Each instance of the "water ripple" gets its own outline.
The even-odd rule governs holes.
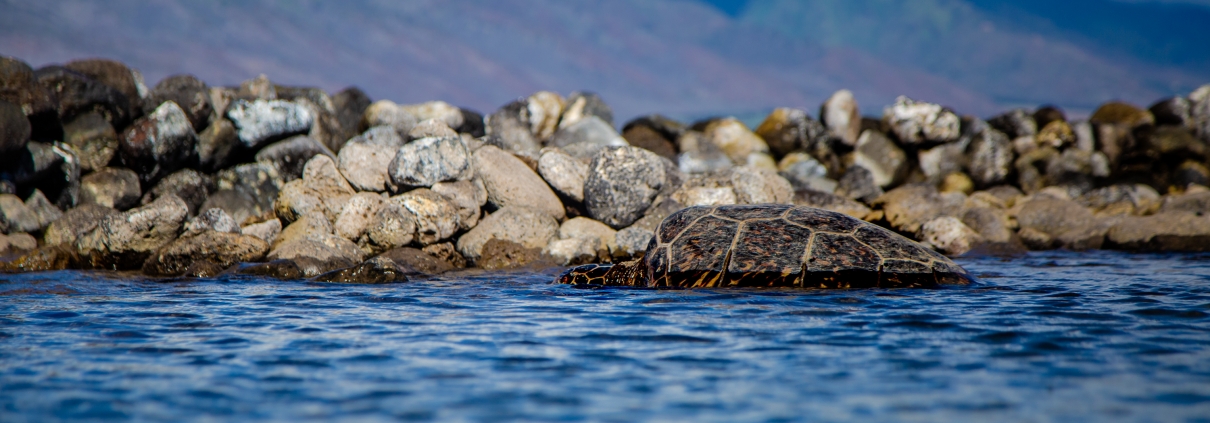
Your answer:
[[[569,288],[548,283],[558,271],[470,274],[393,286],[342,286],[227,276],[212,279],[157,281],[122,272],[58,272],[0,277],[0,421],[116,420],[619,421],[1205,421],[1210,410],[1210,255],[1131,255],[1109,252],[1048,252],[1013,259],[979,258],[962,261],[983,283],[967,288],[928,290],[795,291],[791,290],[676,291]]]

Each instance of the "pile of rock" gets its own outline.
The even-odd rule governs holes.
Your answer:
[[[211,87],[191,76],[171,76],[149,89],[138,72],[110,60],[86,60],[34,70],[17,59],[0,57],[0,252],[9,271],[85,268],[141,270],[147,274],[205,276],[229,272],[331,281],[388,282],[470,266],[491,269],[621,260],[642,255],[657,224],[670,213],[692,205],[790,203],[834,210],[890,227],[948,254],[992,250],[1116,248],[1134,250],[1208,250],[1210,240],[1210,85],[1143,110],[1120,102],[1103,105],[1086,121],[1069,121],[1060,109],[1016,110],[984,120],[958,114],[942,106],[901,97],[877,118],[863,118],[851,92],[840,90],[822,105],[817,120],[804,110],[776,109],[754,131],[732,117],[685,124],[655,114],[632,120],[616,131],[610,107],[596,94],[540,92],[507,104],[486,117],[439,101],[408,105],[372,100],[354,87],[331,96],[320,89],[279,86],[262,76],[235,87]]]

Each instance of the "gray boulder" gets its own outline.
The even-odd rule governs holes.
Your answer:
[[[265,143],[295,135],[308,134],[315,119],[308,107],[293,102],[278,100],[270,100],[258,99],[252,102],[242,99],[237,99],[228,108],[226,116],[233,124],[237,130],[237,135],[245,148],[254,150]]]
[[[486,188],[478,178],[464,181],[448,182],[442,182],[433,184],[432,191],[445,197],[447,201],[458,209],[457,215],[460,230],[468,230],[476,226],[479,220],[482,207],[486,204],[487,198]]]
[[[487,191],[489,205],[498,209],[513,206],[535,207],[556,219],[563,219],[565,212],[562,203],[546,183],[528,166],[523,161],[503,150],[491,145],[480,148],[473,153],[471,164],[477,176],[483,183]]]
[[[277,216],[287,222],[291,222],[303,215],[313,211],[323,212],[331,222],[336,220],[344,205],[355,192],[340,173],[332,159],[325,155],[317,155],[307,162],[301,179],[288,182],[282,190],[275,203],[274,209]]]
[[[393,128],[401,137],[406,134],[421,120],[407,109],[389,100],[379,100],[369,105],[364,111],[361,124],[365,128],[370,128],[378,126],[385,126]]]
[[[196,158],[196,150],[197,136],[184,111],[175,102],[164,102],[148,115],[136,121],[125,130],[119,144],[119,156],[124,166],[137,172],[144,183],[154,181],[187,165]]]
[[[78,155],[72,146],[61,142],[45,143],[31,141],[26,144],[25,148],[8,157],[5,166],[0,168],[0,173],[6,174],[4,178],[0,178],[0,185],[12,184],[25,188],[34,188],[42,191],[53,204],[64,209],[72,207],[78,203],[80,175],[81,174]]]
[[[617,248],[612,252],[615,259],[620,260],[643,257],[648,246],[654,236],[654,231],[649,228],[632,225],[632,226],[619,230],[615,237]]]
[[[559,225],[548,213],[522,206],[511,206],[502,208],[482,219],[479,225],[462,235],[457,242],[457,251],[474,263],[483,257],[485,245],[494,240],[506,241],[518,244],[523,248],[542,249],[555,237]]]
[[[848,167],[845,173],[840,179],[835,194],[851,199],[861,201],[866,203],[870,203],[883,194],[882,188],[877,184],[876,180],[871,171],[860,165],[855,165]]]
[[[677,157],[678,170],[688,174],[701,174],[722,171],[730,168],[735,165],[731,158],[719,147],[712,142],[702,133],[695,131],[686,131],[677,139],[678,147],[681,152]]]
[[[373,253],[379,253],[411,244],[416,237],[417,219],[413,213],[395,201],[386,201],[374,217],[366,231],[356,242],[363,250]]]
[[[486,120],[487,143],[491,145],[512,153],[529,154],[537,153],[541,146],[531,131],[528,120],[525,115],[527,111],[527,103],[522,100],[507,104],[489,116]]]
[[[120,213],[115,209],[95,204],[83,204],[67,211],[58,219],[48,225],[43,235],[43,243],[47,245],[66,245],[73,246],[80,235],[87,233],[93,230],[105,216]]]
[[[416,231],[414,240],[422,245],[430,245],[449,238],[459,229],[458,215],[458,208],[449,202],[445,197],[426,188],[420,188],[391,198],[387,201],[395,203],[402,207],[415,217]]]
[[[908,163],[906,154],[888,138],[881,133],[871,130],[863,131],[853,152],[844,158],[847,166],[859,166],[868,170],[873,178],[875,184],[882,188],[897,184],[905,177],[908,170]]]
[[[474,173],[470,167],[470,154],[459,136],[450,137],[433,137],[420,139],[407,144],[400,148],[389,167],[389,174],[394,184],[403,187],[431,187],[434,183],[468,179]]]
[[[635,147],[619,147],[601,151],[593,158],[584,187],[585,205],[590,216],[615,228],[622,228],[628,226],[641,217],[644,211],[650,207],[657,194],[664,188],[666,181],[666,169],[661,157],[649,151]],[[561,211],[556,217],[562,217]]]
[[[412,128],[407,134],[408,142],[427,138],[459,137],[459,134],[450,127],[441,121],[436,119],[428,119],[422,121]]]
[[[1114,221],[1098,218],[1088,209],[1073,201],[1043,196],[1036,197],[1019,205],[1016,218],[1022,232],[1022,238],[1031,249],[1063,248],[1078,250],[1101,248],[1106,234]],[[1044,233],[1044,237],[1037,236]]]
[[[332,226],[335,234],[356,243],[362,240],[373,221],[386,202],[385,198],[376,193],[368,192],[361,192],[352,196],[346,204]]]
[[[188,207],[184,201],[173,195],[166,195],[147,205],[121,213],[105,216],[94,229],[78,238],[75,245],[84,265],[89,268],[122,269],[137,269],[152,254],[173,240],[179,232],[188,214]]]
[[[584,202],[584,185],[587,178],[589,169],[587,164],[557,149],[551,148],[544,148],[541,152],[538,162],[538,172],[547,183],[551,187],[559,194],[575,202],[580,203]]]
[[[270,247],[266,242],[256,237],[228,232],[212,230],[203,230],[198,232],[190,232],[166,245],[148,258],[142,265],[142,271],[149,275],[172,276],[183,274],[194,262],[210,262],[221,268],[227,268],[239,263],[261,261]]]
[[[173,194],[185,201],[189,206],[191,215],[195,215],[202,204],[207,200],[213,184],[209,177],[192,169],[183,169],[167,176],[145,193],[140,201],[140,204],[147,204],[164,195]]]
[[[858,105],[852,93],[848,90],[842,89],[832,94],[821,106],[819,117],[830,133],[837,137],[848,145],[855,145],[861,131],[861,117]]]
[[[80,204],[97,204],[102,206],[124,210],[128,209],[138,204],[141,193],[139,175],[129,169],[119,168],[104,168],[83,177],[80,183]]]
[[[1122,218],[1107,231],[1107,247],[1129,250],[1158,251],[1210,251],[1210,214],[1184,211],[1169,211],[1147,216]]]
[[[212,208],[206,210],[187,222],[184,227],[185,234],[194,234],[206,231],[214,231],[222,233],[228,233],[241,234],[241,229],[237,222],[229,215],[220,208]]]
[[[371,191],[376,192],[393,191],[397,189],[396,185],[391,181],[389,169],[398,152],[396,148],[364,142],[358,142],[354,139],[344,145],[338,156],[339,170],[347,177],[349,184],[361,191]]]
[[[243,226],[240,230],[240,234],[254,236],[270,244],[274,244],[283,229],[281,223],[278,219],[274,218],[259,223],[255,223]]]
[[[892,131],[901,142],[907,145],[916,145],[924,143],[942,143],[957,140],[960,135],[960,119],[954,112],[936,104],[915,101],[904,96],[899,96],[894,104],[884,109],[883,122],[890,127]]]
[[[33,213],[37,220],[39,231],[48,227],[48,225],[62,217],[63,213],[59,208],[49,202],[49,201],[39,190],[35,190],[24,202],[25,206]]]
[[[558,147],[568,154],[578,159],[585,160],[590,160],[596,153],[605,148],[626,146],[630,145],[610,124],[595,116],[589,116],[556,131],[547,146]]]
[[[949,256],[956,256],[964,254],[985,241],[982,236],[955,217],[943,216],[931,220],[922,225],[919,237],[923,244],[943,253]]]
[[[1005,182],[1013,169],[1014,157],[1014,151],[1007,135],[994,129],[987,129],[973,133],[968,148],[969,172],[971,179],[980,187],[986,187],[996,185]]]
[[[6,233],[25,232],[33,232],[40,229],[40,222],[37,213],[26,205],[20,198],[12,194],[0,194],[0,232]]]

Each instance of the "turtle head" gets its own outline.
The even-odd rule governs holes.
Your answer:
[[[642,280],[641,263],[639,259],[615,264],[588,264],[574,267],[566,271],[557,279],[556,283],[580,286],[634,286],[646,282]]]

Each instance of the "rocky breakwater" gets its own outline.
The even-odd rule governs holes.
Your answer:
[[[683,123],[657,115],[639,117],[617,128],[610,107],[596,94],[538,92],[505,105],[487,116],[438,101],[416,104],[373,101],[355,87],[332,94],[313,88],[280,86],[261,76],[234,87],[213,87],[189,75],[172,76],[148,88],[138,72],[114,61],[93,59],[35,69],[15,58],[0,57],[0,264],[6,272],[73,268],[127,270],[163,277],[202,277],[233,273],[334,282],[392,283],[462,269],[499,269],[618,261],[642,256],[659,222],[679,209],[696,205],[783,203],[833,210],[886,227],[949,255],[985,252],[1012,254],[1030,249],[1121,249],[1137,251],[1206,251],[1210,242],[1210,86],[1142,108],[1119,102],[1105,104],[1085,120],[1070,120],[1058,108],[1018,109],[984,119],[906,97],[864,118],[851,93],[841,90],[826,100],[815,117],[806,110],[778,108],[753,130],[732,117]]]

